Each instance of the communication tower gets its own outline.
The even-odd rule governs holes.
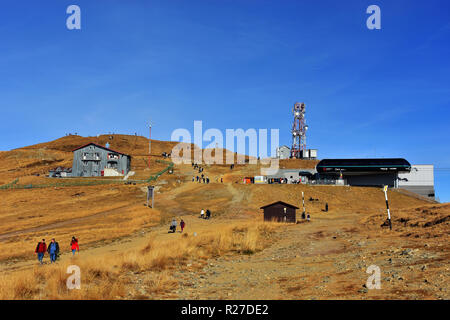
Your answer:
[[[293,109],[294,118],[292,130],[292,139],[291,158],[302,158],[302,151],[306,149],[306,132],[308,128],[306,124],[305,113],[306,108],[304,103],[295,102]]]

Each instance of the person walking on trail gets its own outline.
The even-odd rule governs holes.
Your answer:
[[[79,253],[79,250],[78,239],[73,236],[70,244],[72,253],[73,253],[74,256],[77,250]]]
[[[183,233],[183,230],[185,226],[185,223],[183,219],[181,219],[180,223],[181,233]]]
[[[221,183],[223,183],[223,178],[221,176]]]
[[[208,185],[210,181],[209,177],[206,177],[206,182]]]
[[[37,253],[38,260],[42,265],[43,263],[43,261],[44,255],[47,250],[47,246],[45,242],[45,239],[42,239],[42,241],[38,242],[37,246],[35,250],[36,255]]]
[[[202,209],[200,214],[200,218],[204,218],[205,211],[203,210],[205,209]]]
[[[310,220],[310,213],[309,215],[308,213],[306,218],[309,223]]]
[[[209,219],[211,214],[210,210],[208,208],[206,211],[206,219]]]
[[[57,255],[59,254],[59,246],[58,242],[56,242],[54,238],[53,238],[47,249],[48,252],[50,256],[50,259],[51,263],[56,262]]]
[[[175,218],[173,218],[173,219],[170,226],[170,231],[168,231],[174,233],[176,232],[177,222]]]
[[[325,212],[328,212],[328,203],[326,203],[325,208]]]

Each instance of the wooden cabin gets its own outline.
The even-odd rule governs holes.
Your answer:
[[[282,201],[279,201],[266,205],[260,208],[264,211],[264,221],[270,221],[285,222],[296,223],[296,209],[300,209],[299,208],[290,204],[286,203]]]

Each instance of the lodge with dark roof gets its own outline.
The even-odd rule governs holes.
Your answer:
[[[90,143],[73,150],[73,158],[72,177],[84,177],[107,176],[122,176],[129,173],[131,164],[131,156],[94,143]]]
[[[319,162],[316,167],[318,175],[322,178],[332,178],[336,179],[341,178],[345,180],[345,184],[355,186],[382,186],[387,185],[390,187],[397,187],[398,173],[407,173],[411,171],[411,165],[407,160],[400,158],[377,158],[375,159],[324,159]]]

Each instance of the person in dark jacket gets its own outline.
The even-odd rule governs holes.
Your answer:
[[[183,230],[185,226],[185,223],[183,219],[181,219],[180,223],[181,233],[183,233]]]
[[[44,255],[47,250],[47,246],[45,242],[45,239],[41,239],[43,240],[40,242],[39,241],[35,250],[35,253],[37,253],[38,260],[42,265],[43,263],[43,259]]]
[[[210,217],[211,213],[209,209],[207,209],[206,212],[206,219],[210,219]]]
[[[48,252],[50,256],[50,259],[51,263],[56,262],[57,257],[59,254],[59,246],[58,242],[56,242],[54,238],[53,238],[47,249]]]

